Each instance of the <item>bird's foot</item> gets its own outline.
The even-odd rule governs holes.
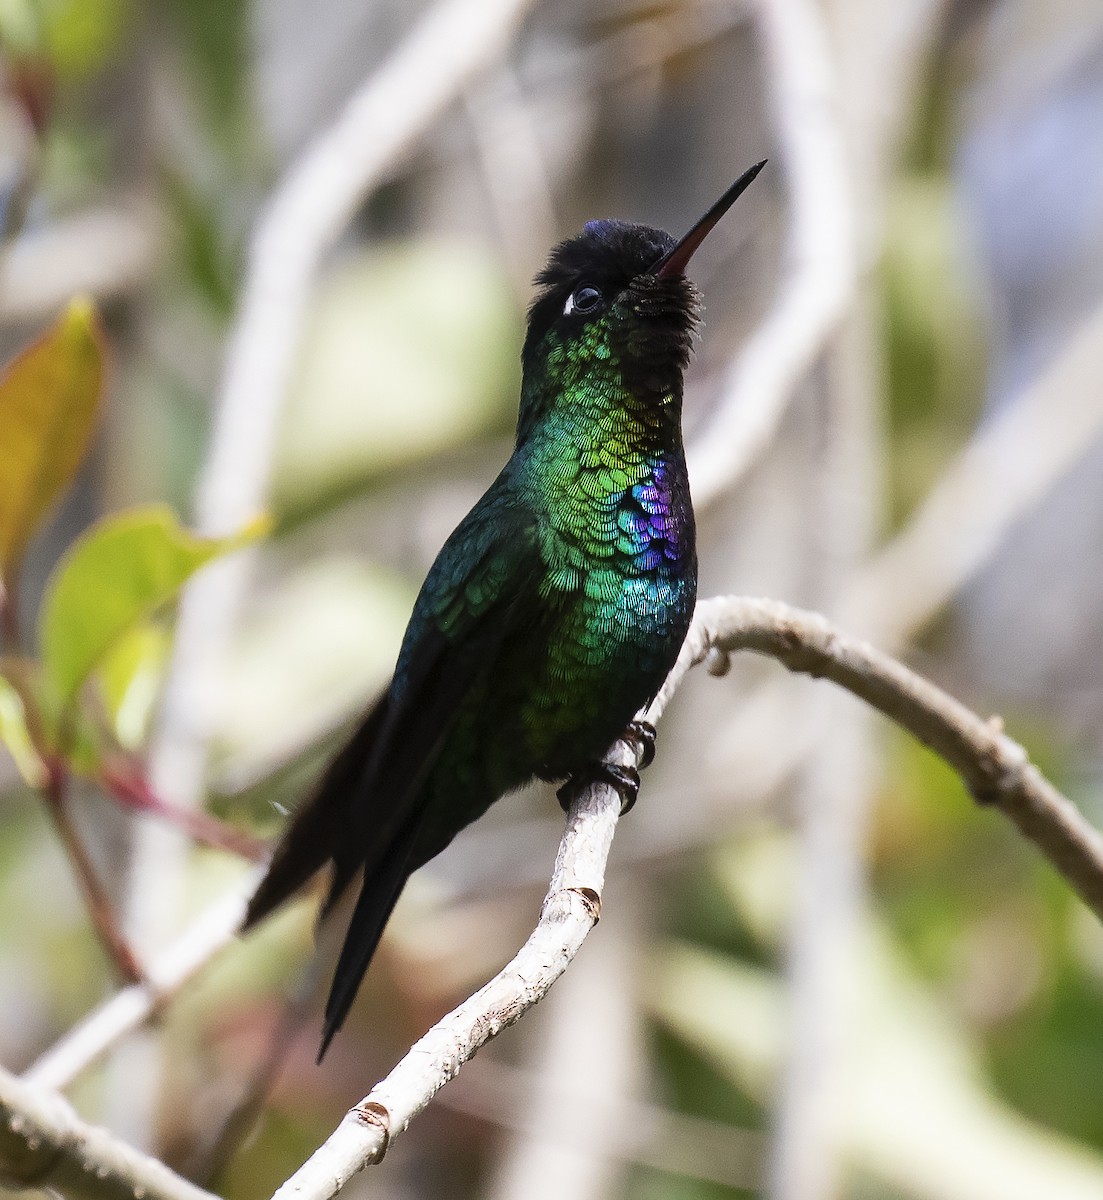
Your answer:
[[[654,761],[656,740],[656,729],[650,722],[634,720],[626,727],[623,740],[636,747],[639,758],[639,769],[646,769]]]
[[[615,789],[620,796],[622,804],[621,811],[622,816],[631,810],[637,800],[640,783],[638,771],[632,767],[601,761],[587,765],[582,771],[577,773],[558,789],[557,797],[564,811],[568,810],[572,798],[578,789],[593,783],[604,783]]]

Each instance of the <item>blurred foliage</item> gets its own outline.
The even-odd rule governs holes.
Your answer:
[[[50,331],[16,357],[0,378],[0,444],[4,449],[4,470],[0,478],[0,581],[10,588],[15,588],[24,551],[48,510],[68,488],[88,449],[101,393],[103,376],[102,347],[92,308],[88,301],[75,301]]]
[[[228,320],[232,312],[235,300],[240,247],[228,245],[225,226],[218,210],[218,197],[200,193],[187,178],[167,167],[162,175],[165,200],[172,214],[177,234],[176,248],[181,260],[181,269],[200,298],[205,301],[216,316]]]
[[[178,43],[186,49],[193,67],[191,76],[199,85],[205,100],[204,111],[216,126],[232,121],[246,122],[249,110],[241,111],[246,101],[246,26],[249,7],[244,0],[158,0],[153,9],[167,17],[180,35]]]
[[[491,431],[508,429],[515,413],[521,331],[506,279],[495,260],[472,244],[442,241],[395,244],[346,260],[321,284],[307,329],[297,383],[285,413],[276,465],[276,508],[282,514],[293,514],[342,497],[372,478]]]
[[[976,291],[969,286],[971,277],[951,186],[944,176],[904,176],[897,181],[887,209],[882,274],[887,330],[888,414],[892,427],[889,488],[889,520],[894,525],[900,524],[936,481],[955,448],[963,443],[977,422],[983,398],[984,344]]]
[[[0,41],[7,53],[25,59],[44,58],[62,78],[75,79],[90,76],[103,69],[119,51],[119,47],[132,24],[132,0],[0,0]]]
[[[388,679],[415,594],[410,582],[396,573],[352,557],[323,559],[297,569],[254,615],[225,668],[218,712],[218,761],[231,763],[236,779],[263,778],[286,759],[288,745],[303,748],[366,705]],[[273,655],[272,646],[280,646],[279,656]]]
[[[887,199],[879,269],[885,321],[886,413],[890,428],[887,450],[888,520],[893,528],[901,523],[935,482],[954,449],[964,441],[975,426],[982,407],[987,350],[983,292],[963,225],[955,185],[950,173],[957,119],[955,105],[962,83],[952,55],[935,56]]]

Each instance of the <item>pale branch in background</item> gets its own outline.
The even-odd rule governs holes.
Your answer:
[[[189,1182],[156,1159],[139,1152],[104,1129],[83,1122],[63,1096],[30,1085],[0,1068],[0,1185],[20,1189],[50,1189],[72,1200],[216,1200],[211,1194]]]
[[[235,531],[265,507],[279,420],[296,355],[311,289],[323,257],[370,191],[391,176],[414,144],[480,72],[502,53],[530,0],[440,0],[348,102],[335,122],[310,144],[289,170],[258,220],[250,248],[244,290],[230,343],[212,437],[198,487],[196,520],[203,533]],[[181,803],[194,804],[202,791],[207,752],[203,691],[223,653],[248,580],[250,555],[246,552],[208,568],[186,589],[180,608],[172,666],[162,706],[163,717],[150,760],[153,786]],[[136,878],[133,890],[146,895]]]
[[[871,560],[856,579],[846,607],[851,619],[883,645],[897,646],[929,622],[992,555],[1010,531],[1081,458],[1103,433],[1103,391],[1095,383],[1103,374],[1103,307],[1097,309],[1070,337],[1055,358],[1019,396],[981,425],[901,532]]]
[[[234,943],[244,917],[247,899],[260,876],[250,872],[246,887],[235,888],[215,902],[179,938],[148,965],[144,982],[126,987],[74,1026],[23,1074],[25,1083],[61,1091],[124,1036],[143,1025],[166,1002],[226,947]]]
[[[140,287],[152,276],[164,241],[163,221],[149,197],[134,193],[24,231],[8,250],[0,267],[0,319],[9,322],[23,322],[51,316],[76,294],[88,293],[102,303]]]
[[[527,296],[535,262],[555,240],[558,226],[555,213],[554,192],[533,106],[516,71],[502,62],[466,92],[465,105],[486,191],[497,229],[499,244],[520,302]]]
[[[485,1120],[544,1144],[561,1145],[564,1152],[605,1153],[664,1172],[715,1183],[730,1189],[754,1189],[762,1183],[765,1134],[717,1120],[687,1115],[652,1103],[634,1100],[622,1093],[611,1102],[611,1093],[603,1086],[595,1091],[561,1079],[550,1083],[531,1067],[519,1068],[480,1055],[436,1101],[448,1109]],[[534,1113],[533,1096],[545,1095],[556,1103],[542,1103]],[[573,979],[580,963],[565,978]],[[528,1193],[513,1191],[509,1199]]]
[[[642,876],[635,879],[622,874],[603,896],[604,928],[599,950],[580,956],[528,1022],[527,1087],[507,1100],[513,1116],[479,1200],[564,1200],[606,1200],[625,1191],[619,1109],[624,1099],[641,1093],[646,1084],[641,1067],[646,1060],[645,1034],[637,987],[650,941],[646,934],[650,883]],[[456,1088],[448,1088],[445,1101],[455,1095]]]
[[[846,163],[826,31],[813,0],[758,0],[751,6],[763,39],[766,79],[789,203],[789,225],[782,265],[785,277],[778,299],[737,353],[727,373],[719,409],[687,450],[695,506],[700,512],[732,489],[772,438],[793,395],[845,315],[856,287],[857,265]]]

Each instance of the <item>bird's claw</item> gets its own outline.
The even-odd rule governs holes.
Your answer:
[[[638,796],[640,781],[638,771],[632,767],[602,761],[588,765],[584,771],[572,777],[557,790],[557,797],[564,811],[568,810],[572,798],[578,789],[591,783],[605,783],[617,791],[621,799],[621,815],[628,813],[634,805]]]
[[[635,746],[639,755],[639,769],[646,769],[655,759],[656,731],[654,726],[648,722],[634,719],[626,728],[624,736],[625,741]]]

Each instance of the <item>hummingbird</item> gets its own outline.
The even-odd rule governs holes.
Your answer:
[[[700,318],[699,294],[684,272],[696,249],[766,163],[748,169],[679,241],[660,229],[614,220],[595,220],[551,250],[528,314],[516,439],[510,459],[442,547],[419,592],[390,684],[330,765],[283,835],[248,909],[244,929],[251,927],[331,862],[332,872],[322,920],[357,879],[360,889],[329,992],[318,1062],[344,1021],[406,880],[500,797],[536,779],[565,783],[558,792],[563,807],[580,784],[602,778],[620,791],[623,812],[634,802],[640,782],[636,769],[603,763],[602,756],[619,736],[636,743],[641,767],[653,757],[654,730],[633,717],[653,699],[675,661],[690,626],[698,588],[695,528],[681,429],[683,378]]]

